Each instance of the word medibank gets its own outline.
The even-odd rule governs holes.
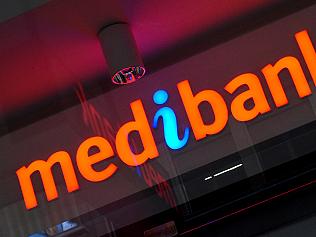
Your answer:
[[[190,125],[180,132],[184,134],[179,138],[177,123],[177,118],[173,109],[167,106],[169,94],[163,89],[156,91],[153,95],[153,101],[158,109],[153,119],[148,119],[141,99],[129,103],[134,119],[124,124],[118,129],[115,139],[115,148],[118,156],[127,166],[140,166],[150,159],[158,158],[159,154],[152,132],[152,127],[157,129],[161,125],[166,144],[170,149],[181,149],[188,141],[190,130],[197,141],[209,136],[217,134],[225,128],[228,120],[229,110],[236,120],[245,122],[254,119],[259,115],[272,111],[270,107],[258,76],[252,73],[244,73],[232,79],[224,88],[234,98],[228,107],[224,99],[217,91],[208,89],[193,93],[189,81],[185,80],[180,82],[176,85]],[[48,201],[58,198],[58,194],[51,167],[58,164],[62,172],[68,192],[72,192],[80,188],[70,155],[65,151],[57,151],[46,160],[37,160],[26,166],[21,167],[16,172],[20,185],[26,208],[31,209],[38,205],[31,177],[35,172],[39,172]],[[108,179],[119,169],[111,160],[114,156],[114,148],[105,137],[95,136],[85,140],[79,145],[76,155],[76,164],[81,175],[87,180],[93,182],[99,182]],[[269,64],[263,68],[262,72],[275,104],[277,108],[288,104],[288,100],[279,76],[280,72],[286,69],[290,75],[298,95],[301,98],[309,96],[312,92],[302,68],[301,64],[295,56],[285,56],[273,64]],[[301,52],[315,86],[316,84],[316,52],[308,33],[305,29],[295,34],[296,42]],[[210,124],[204,122],[199,109],[200,103],[207,103],[211,108],[213,120]],[[129,137],[132,132],[138,133],[142,143],[142,150],[136,154],[132,151]],[[93,165],[104,160],[108,160],[107,167],[101,171],[93,169]],[[97,147],[98,152],[89,155],[91,147]],[[247,90],[240,93],[236,90],[246,85]],[[251,108],[246,106],[246,101],[252,100],[253,104]]]

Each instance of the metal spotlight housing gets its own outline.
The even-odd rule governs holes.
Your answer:
[[[145,74],[145,68],[142,59],[140,55],[133,35],[128,24],[126,23],[116,23],[107,26],[101,29],[99,33],[99,37],[100,43],[104,53],[105,58],[111,78],[113,83],[118,84],[127,84],[132,83],[143,77]]]

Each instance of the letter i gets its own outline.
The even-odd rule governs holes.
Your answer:
[[[175,150],[175,149],[179,149],[186,145],[188,141],[189,135],[189,129],[187,126],[184,131],[184,135],[182,139],[180,139],[179,140],[177,119],[174,110],[169,107],[161,107],[156,113],[154,117],[153,126],[155,128],[157,128],[159,119],[161,118],[163,122],[164,132],[164,138],[166,143],[168,147]],[[165,90],[159,90],[154,93],[153,98],[154,103],[158,105],[161,105],[166,103],[168,99],[169,95],[168,94]]]

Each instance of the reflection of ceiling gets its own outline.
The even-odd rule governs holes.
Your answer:
[[[177,46],[179,42],[199,36],[203,33],[219,27],[261,9],[274,6],[284,0],[241,0],[237,1],[227,0],[149,0],[52,0],[47,3],[22,14],[7,21],[0,23],[0,53],[1,57],[0,76],[0,88],[2,89],[0,99],[0,107],[2,111],[7,111],[22,105],[30,103],[64,88],[68,87],[78,80],[99,78],[105,75],[106,68],[103,56],[96,36],[99,29],[106,24],[119,21],[128,21],[131,26],[141,53],[145,62],[152,62],[161,53]]]
[[[0,23],[15,17],[36,7],[43,5],[49,1],[51,0],[1,0],[0,15]]]

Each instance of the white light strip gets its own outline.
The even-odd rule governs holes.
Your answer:
[[[208,176],[210,177],[206,177],[204,180],[206,181],[213,178],[211,177],[213,176]]]
[[[214,174],[214,177],[218,176],[230,171],[240,167],[244,164],[239,164],[235,166],[225,170],[218,173]]]

